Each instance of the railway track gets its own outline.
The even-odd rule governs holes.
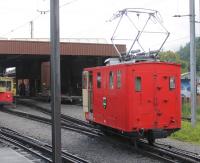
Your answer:
[[[172,163],[195,163],[200,162],[200,154],[184,150],[168,145],[157,143],[156,142],[153,146],[148,144],[148,143],[144,141],[140,141],[137,143],[139,150],[142,150],[142,152],[146,152],[145,153],[158,158],[166,161]]]
[[[62,129],[70,130],[76,132],[90,136],[96,136],[94,137],[102,136],[103,134],[100,130],[88,127],[89,126],[85,126],[78,124],[68,122],[70,121],[65,122],[67,121],[61,121],[61,125]],[[52,124],[52,120],[50,118],[46,118],[44,117],[38,116],[24,112],[18,111],[16,111],[12,109],[2,109],[1,111],[5,113],[11,114],[14,115],[28,119],[33,120],[39,122],[40,122],[51,125]]]
[[[175,147],[169,146],[168,145],[155,143],[153,146],[144,141],[138,141],[137,144],[137,150],[140,152],[157,158],[168,162],[178,163],[183,162],[193,163],[200,162],[200,154],[194,153],[193,153],[189,151],[182,150]],[[70,124],[72,128],[77,125],[80,127],[81,126],[80,130],[78,131],[79,133],[82,131],[79,131],[86,128],[95,129],[93,125],[91,128],[91,124],[86,123],[85,121],[79,120],[75,118],[68,116],[62,115],[62,122]],[[38,109],[37,110],[47,114],[51,114],[50,110],[47,109],[40,106],[34,105],[36,104],[32,104],[28,103],[30,104],[25,104],[31,107],[34,107],[34,109]],[[100,138],[106,139],[106,137],[104,136]],[[98,136],[103,135],[102,133],[98,134]],[[96,129],[95,132],[100,130]],[[91,132],[89,131],[87,130],[87,132]],[[75,129],[70,129],[73,130]]]
[[[90,128],[93,128],[95,130],[97,129],[92,125],[82,120],[69,116],[62,114],[61,115],[61,120],[65,122],[70,123],[78,124],[82,126],[86,126]],[[42,107],[36,104],[29,101],[29,102],[21,100],[18,99],[18,103],[19,103],[26,106],[33,108],[34,108],[34,109],[46,114],[51,115],[51,110],[44,107]]]
[[[191,122],[191,118],[189,117],[182,117],[181,119],[185,121],[187,121]]]
[[[200,154],[193,152],[188,151],[177,148],[170,145],[168,145],[161,143],[157,143],[153,146],[157,146],[155,147],[170,151],[171,152],[176,153],[185,157],[185,155],[187,159],[188,157],[188,161],[192,161],[193,162],[192,160],[194,160],[194,162],[200,162]]]
[[[52,147],[49,145],[41,142],[37,140],[20,134],[12,130],[5,128],[0,127],[0,139],[4,139],[3,140],[12,144],[17,147],[27,151],[33,155],[37,156],[38,157],[43,161],[52,163]],[[88,161],[81,158],[70,153],[62,151],[62,162],[65,163],[88,163]]]

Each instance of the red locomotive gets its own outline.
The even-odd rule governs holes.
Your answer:
[[[176,64],[172,64],[159,62],[140,62],[138,63],[132,63],[98,67],[84,69],[83,76],[83,107],[86,119],[91,122],[114,129],[126,135],[140,137],[145,137],[150,141],[154,141],[155,138],[162,138],[181,128],[180,95],[180,66]]]
[[[13,79],[9,77],[0,77],[0,104],[1,106],[7,104],[12,104],[13,102]]]
[[[125,53],[121,53],[114,44],[114,46],[120,57],[108,60],[110,65],[90,68],[85,68],[83,72],[83,109],[85,114],[86,120],[101,127],[132,138],[144,138],[148,139],[149,143],[153,143],[156,138],[161,138],[166,137],[177,130],[181,128],[181,114],[180,83],[180,65],[173,63],[160,62],[157,55],[168,37],[170,35],[159,20],[157,23],[161,25],[165,30],[161,32],[157,32],[153,31],[154,34],[162,33],[166,34],[166,37],[158,50],[152,51],[148,50],[146,53],[139,40],[143,33],[151,33],[146,31],[147,23],[153,18],[153,23],[156,24],[156,23],[158,12],[153,10],[143,9],[125,9],[118,12],[114,18],[120,18],[119,24],[129,13],[134,14],[138,17],[142,14],[147,14],[147,20],[140,29],[134,25],[138,31],[129,51]],[[138,43],[140,50],[133,50],[135,43]],[[117,40],[114,35],[118,32],[116,27],[112,40]],[[135,21],[131,21],[132,25]],[[124,40],[120,38],[119,41]],[[152,40],[155,37],[151,37]]]

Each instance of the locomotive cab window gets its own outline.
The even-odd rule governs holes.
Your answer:
[[[93,77],[92,72],[89,72],[89,76],[88,85],[88,89],[92,89],[93,88],[93,84],[92,80],[93,82]]]
[[[114,73],[111,71],[110,70],[109,77],[109,85],[110,89],[113,89],[114,87]]]
[[[87,72],[83,72],[82,77],[82,87],[83,89],[87,89],[88,87],[87,88],[88,81],[87,77],[88,79]]]
[[[97,88],[101,88],[101,73],[99,71],[97,74]]]
[[[135,77],[135,90],[136,92],[140,92],[141,90],[141,84],[142,80],[141,77],[137,76],[139,77]]]
[[[169,86],[170,90],[176,89],[175,88],[175,77],[170,77],[169,80]]]
[[[117,72],[117,87],[118,89],[121,88],[121,71],[119,69]]]

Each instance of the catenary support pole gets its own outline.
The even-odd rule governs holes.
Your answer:
[[[195,37],[195,0],[189,0],[190,12],[190,75],[191,93],[191,119],[192,125],[194,128],[196,121],[196,89],[197,89],[196,86],[196,54]]]
[[[31,31],[30,33],[31,37],[32,40],[33,36],[33,21],[34,20],[30,21],[30,29],[31,27],[30,31]]]
[[[50,0],[50,30],[51,36],[50,34],[51,40],[51,89],[51,99],[52,119],[52,154],[53,152],[52,158],[54,163],[61,163],[61,130],[60,117],[61,93],[60,86],[61,88],[60,79],[60,46],[59,27],[59,0]]]

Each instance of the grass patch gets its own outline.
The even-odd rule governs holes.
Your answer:
[[[182,105],[182,117],[190,117],[191,113],[190,107],[190,103],[185,103],[183,104]]]
[[[182,126],[181,130],[178,131],[172,134],[170,137],[175,139],[187,142],[191,142],[197,144],[199,144],[200,146],[200,125],[198,122],[197,125],[196,124],[195,128],[192,128],[191,124],[190,122],[182,121]]]
[[[183,103],[182,106],[182,117],[191,117],[191,110],[190,107],[191,109],[190,103]],[[196,115],[197,120],[200,121],[200,106],[197,106]]]
[[[195,128],[192,128],[192,126],[190,122],[186,121],[182,121],[182,126],[181,130],[178,131],[174,133],[170,136],[171,138],[187,142],[191,142],[200,145],[200,106],[197,106],[196,114],[197,122]],[[191,108],[190,103],[182,103],[182,117],[191,117]]]

